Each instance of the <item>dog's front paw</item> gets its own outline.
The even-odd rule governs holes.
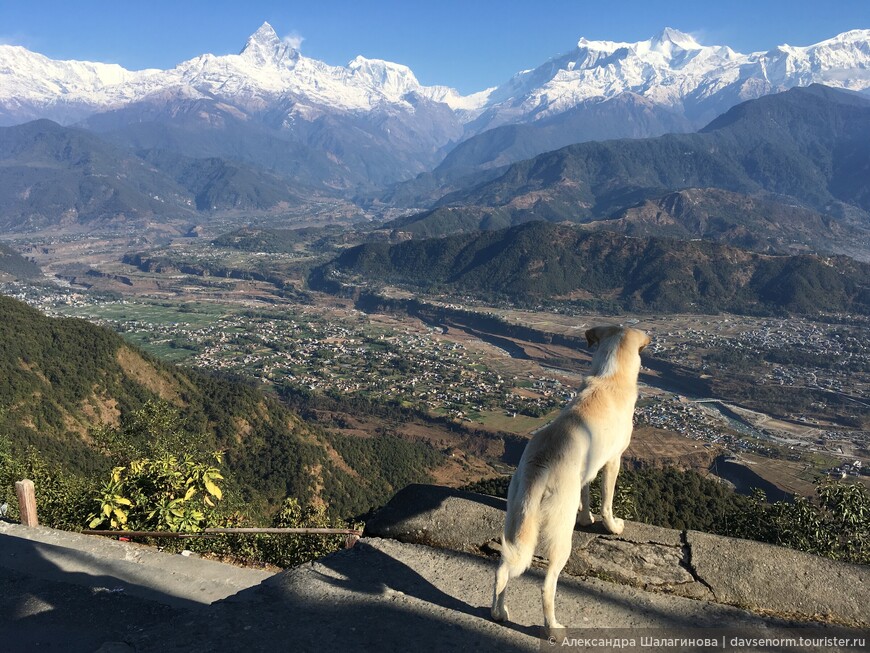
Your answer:
[[[543,628],[544,636],[550,638],[558,638],[563,635],[566,627],[559,623],[554,621],[553,623],[545,623]]]
[[[590,526],[595,522],[595,518],[591,512],[584,511],[580,513],[578,519],[578,523],[582,526]]]
[[[509,612],[506,606],[502,606],[500,609],[498,605],[493,605],[491,612],[492,618],[494,621],[499,622],[510,621]]]
[[[610,533],[617,535],[621,534],[624,529],[624,520],[620,518],[612,518],[604,520],[605,525]]]

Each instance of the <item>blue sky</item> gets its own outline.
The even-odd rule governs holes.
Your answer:
[[[0,0],[0,42],[21,45],[55,59],[78,59],[118,63],[129,69],[167,68],[204,52],[224,54],[237,52],[264,20],[271,23],[280,36],[300,40],[302,54],[340,66],[359,54],[409,65],[423,84],[448,84],[467,94],[503,82],[513,74],[573,48],[579,38],[635,41],[647,38],[670,26],[693,34],[703,44],[726,44],[741,52],[766,50],[780,44],[809,45],[850,29],[870,29],[870,0],[753,0],[683,1],[629,0],[602,2],[583,0],[438,0],[434,2],[403,1],[219,0],[210,1],[118,0],[109,3],[90,0]]]

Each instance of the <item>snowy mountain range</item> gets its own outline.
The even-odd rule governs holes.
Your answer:
[[[121,108],[130,103],[176,94],[192,98],[221,98],[248,110],[257,111],[286,96],[306,99],[306,105],[290,113],[310,120],[321,106],[333,110],[365,112],[392,106],[404,110],[413,110],[409,95],[415,94],[459,111],[476,108],[483,101],[474,96],[464,97],[448,87],[423,87],[406,65],[358,56],[345,66],[334,66],[306,57],[278,37],[272,26],[265,22],[249,39],[239,54],[220,56],[205,54],[181,63],[171,70],[152,69],[129,71],[115,64],[52,60],[19,46],[0,45],[0,120],[6,124],[37,118],[48,118],[60,122],[76,121],[95,113]]]
[[[445,86],[422,86],[408,66],[359,56],[343,67],[308,58],[279,38],[269,23],[262,24],[237,55],[204,54],[167,70],[129,71],[115,64],[52,60],[19,46],[0,45],[0,126],[43,118],[96,130],[120,145],[181,150],[188,156],[221,156],[252,163],[308,184],[344,190],[394,182],[434,168],[458,144],[495,128],[514,125],[558,125],[558,136],[540,140],[549,147],[598,138],[653,136],[667,131],[694,130],[741,101],[815,82],[865,93],[870,89],[870,30],[853,30],[809,47],[780,46],[764,53],[740,54],[725,46],[703,46],[687,34],[671,29],[637,44],[580,39],[576,48],[531,70],[520,72],[500,86],[467,96]],[[486,167],[536,153],[535,147],[504,151],[490,140],[477,158],[463,158],[464,164]],[[603,104],[610,117],[607,129],[598,129]],[[275,140],[288,146],[283,154],[270,144]],[[526,141],[535,141],[536,132],[528,132]]]
[[[702,46],[692,36],[667,27],[654,38],[634,43],[580,40],[574,50],[551,60],[532,70],[520,72],[489,94],[485,108],[486,126],[548,118],[591,100],[607,100],[625,93],[637,94],[657,105],[682,113],[698,127],[737,103],[797,86],[806,86],[815,83],[857,91],[870,90],[870,30],[853,30],[809,47],[779,46],[767,52],[740,54],[726,46]]]

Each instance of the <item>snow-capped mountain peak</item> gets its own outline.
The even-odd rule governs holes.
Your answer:
[[[399,100],[409,92],[419,92],[422,87],[409,67],[404,65],[377,59],[369,59],[359,55],[349,62],[346,67],[353,79],[372,89],[376,89],[387,97],[395,101]]]
[[[47,117],[65,123],[75,122],[93,113],[152,98],[160,104],[173,97],[213,97],[246,109],[262,110],[274,102],[288,103],[312,116],[331,110],[358,112],[391,105],[413,112],[413,106],[404,97],[410,93],[465,110],[481,105],[483,97],[478,94],[467,98],[447,86],[423,87],[408,66],[359,56],[345,66],[336,66],[305,57],[287,39],[281,39],[269,22],[264,22],[247,40],[238,55],[204,54],[184,62],[169,70],[128,71],[115,64],[54,61],[19,46],[0,46],[0,124],[12,124],[39,117]]]
[[[258,66],[271,65],[278,65],[289,60],[298,58],[299,54],[290,44],[281,40],[273,28],[268,22],[264,22],[248,39],[239,55]]]
[[[388,105],[398,105],[403,110],[414,111],[406,96],[411,92],[438,102],[462,104],[465,98],[452,89],[422,86],[409,67],[397,63],[358,56],[344,66],[335,66],[304,56],[288,42],[280,38],[269,23],[265,22],[247,41],[240,54],[217,57],[211,55],[178,65],[184,83],[218,96],[225,96],[228,90],[261,104],[290,94],[296,112],[311,116],[320,115],[322,110],[367,111]]]
[[[650,39],[650,49],[661,52],[672,52],[674,48],[679,48],[683,50],[699,50],[703,48],[692,36],[667,26],[660,34]]]
[[[239,54],[243,54],[246,50],[259,47],[272,48],[281,44],[281,40],[274,29],[271,24],[267,22],[263,22],[263,24],[248,38],[245,46]]]
[[[669,56],[676,50],[700,50],[705,47],[700,44],[690,35],[669,27],[664,29],[659,34],[646,40],[633,43],[629,42],[619,42],[603,40],[590,40],[582,36],[577,43],[577,49],[587,51],[613,53],[619,50],[626,50],[638,54],[653,52],[659,53]]]

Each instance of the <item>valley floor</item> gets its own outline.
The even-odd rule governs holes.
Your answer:
[[[569,305],[532,311],[479,305],[465,298],[427,298],[428,311],[360,311],[352,300],[306,291],[303,281],[313,255],[306,249],[283,255],[260,255],[215,247],[203,239],[177,239],[152,251],[174,264],[148,272],[120,261],[138,241],[80,236],[33,244],[29,250],[47,273],[46,284],[5,284],[2,290],[50,313],[82,317],[110,327],[162,358],[187,365],[239,373],[274,386],[358,396],[411,409],[433,418],[385,424],[383,417],[327,413],[312,416],[328,428],[363,438],[387,426],[406,439],[426,439],[449,455],[434,475],[439,482],[457,485],[509,471],[504,445],[473,435],[488,432],[526,437],[553,417],[574,392],[591,359],[583,343],[583,331],[593,324],[623,322],[648,330],[654,342],[647,351],[630,460],[638,465],[670,465],[706,472],[723,453],[789,493],[812,495],[814,478],[823,473],[869,479],[860,472],[870,466],[870,352],[867,317],[841,315],[799,319],[726,315],[598,315],[578,312]],[[204,270],[181,272],[182,261],[221,261],[221,277]],[[227,270],[270,270],[282,280],[228,277]],[[398,303],[410,297],[406,292],[386,289],[385,296]],[[448,427],[452,420],[465,430]]]

